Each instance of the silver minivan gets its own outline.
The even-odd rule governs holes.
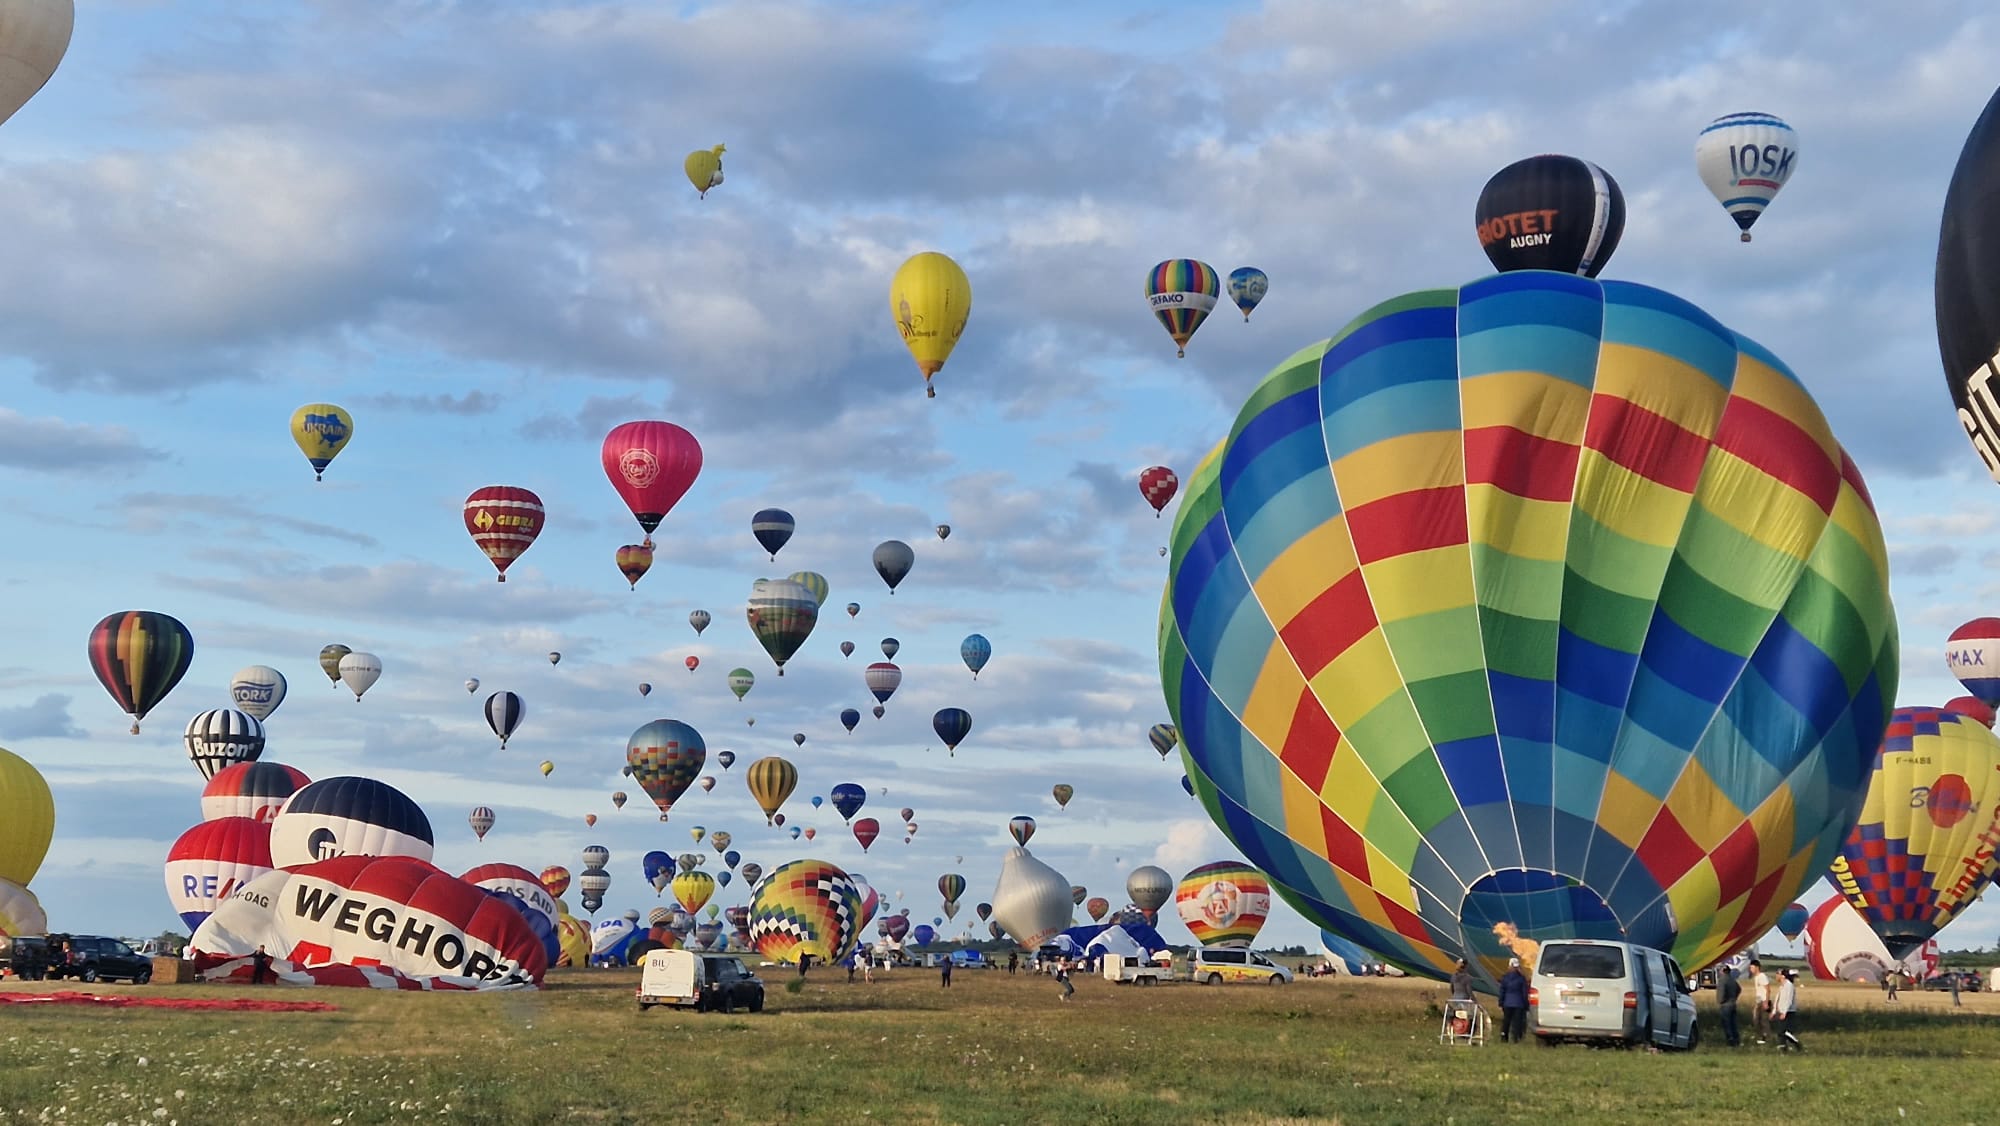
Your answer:
[[[1676,961],[1661,951],[1627,943],[1587,940],[1562,940],[1543,943],[1538,953],[1529,995],[1531,1025],[1538,1042],[1546,1046],[1567,1041],[1650,1045],[1665,1049],[1692,1049],[1700,1042],[1692,992]]]

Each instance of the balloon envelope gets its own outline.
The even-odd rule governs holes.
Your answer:
[[[1175,524],[1173,563],[1160,626],[1163,687],[1210,817],[1307,918],[1410,969],[1442,977],[1460,955],[1496,978],[1509,954],[1492,933],[1503,922],[1531,938],[1604,937],[1652,946],[1700,968],[1752,942],[1816,873],[1850,827],[1898,680],[1882,533],[1859,475],[1806,391],[1775,357],[1676,297],[1642,286],[1529,270],[1391,300],[1282,364],[1249,399],[1230,437],[1194,473]]]
[[[704,462],[701,447],[692,434],[676,424],[656,419],[625,422],[611,429],[601,445],[600,456],[603,471],[644,531],[650,535],[695,482]]]
[[[1186,345],[1215,306],[1220,290],[1220,281],[1215,269],[1207,263],[1192,259],[1170,259],[1157,264],[1146,276],[1145,291],[1149,307],[1176,344],[1180,356],[1184,357]]]
[[[221,902],[252,881],[272,870],[271,824],[240,816],[204,821],[189,829],[170,847],[163,870],[168,898],[190,932],[199,927]]]
[[[1597,277],[1618,245],[1625,221],[1625,200],[1615,180],[1598,165],[1575,157],[1546,153],[1517,161],[1494,175],[1486,184],[1477,203],[1475,220],[1481,245],[1497,271],[1546,270]]]
[[[263,665],[252,665],[239,670],[231,680],[230,693],[236,708],[261,722],[267,720],[283,701],[288,687],[285,677],[277,669]]]
[[[879,575],[889,588],[892,594],[911,569],[915,558],[913,549],[907,544],[899,540],[890,540],[877,545],[872,554],[872,562]]]
[[[1245,266],[1232,270],[1227,279],[1227,292],[1230,298],[1239,308],[1247,322],[1251,313],[1268,293],[1269,279],[1265,272],[1258,268]]]
[[[231,817],[245,817],[268,823],[276,817],[287,798],[311,781],[304,773],[290,766],[265,760],[237,764],[219,771],[209,780],[201,795],[202,818],[209,820]]]
[[[344,856],[405,856],[428,862],[435,844],[431,825],[421,807],[398,789],[376,780],[349,776],[324,779],[306,785],[290,796],[272,822],[271,849],[274,866],[291,867]]]
[[[767,959],[781,963],[796,963],[802,955],[810,954],[823,963],[839,962],[852,951],[863,926],[862,897],[859,889],[843,870],[822,860],[800,859],[778,866],[757,883],[749,907],[748,929],[753,947]]]
[[[912,256],[899,267],[891,281],[889,298],[890,312],[903,341],[924,378],[928,397],[936,395],[930,379],[943,367],[965,330],[972,304],[972,291],[966,274],[956,262],[942,253],[927,251]]]
[[[50,80],[66,53],[74,28],[74,0],[10,0],[0,18],[0,80],[0,124],[9,119]]]
[[[1955,405],[1957,419],[1993,480],[2000,481],[2000,366],[1993,359],[2000,351],[2000,248],[2000,224],[1992,202],[2000,193],[2000,91],[1996,91],[1972,128],[1959,155],[1944,201],[1935,268],[1934,304],[1938,346],[1947,386]]]
[[[316,480],[321,479],[324,471],[350,440],[354,431],[353,419],[346,410],[330,403],[314,403],[299,407],[290,419],[290,430],[295,443],[306,457],[314,470]]]
[[[0,879],[26,888],[39,870],[52,839],[55,822],[55,807],[50,789],[40,772],[25,759],[0,747],[0,811],[6,811],[0,818]]]
[[[751,529],[754,537],[773,559],[794,534],[796,523],[792,514],[782,509],[767,508],[758,511],[752,516]]]
[[[707,757],[705,742],[699,732],[686,723],[673,719],[658,719],[638,728],[628,740],[627,763],[632,769],[632,777],[655,803],[664,819],[672,807],[700,774]]]
[[[166,614],[149,611],[125,611],[106,616],[92,629],[86,649],[92,670],[120,708],[133,717],[132,733],[139,734],[139,721],[177,685],[191,664],[195,647],[192,636],[182,623]]]
[[[1765,112],[1728,113],[1706,125],[1698,135],[1694,152],[1700,178],[1742,231],[1741,241],[1750,242],[1749,230],[1796,169],[1798,150],[1797,134],[1782,120]]]
[[[1249,947],[1255,939],[1271,909],[1270,885],[1261,873],[1241,862],[1225,861],[1200,866],[1184,875],[1176,888],[1175,901],[1180,918],[1198,942],[1207,947]]]
[[[1004,855],[999,879],[992,897],[992,918],[1018,946],[1026,950],[1034,950],[1067,926],[1072,912],[1070,882],[1057,871],[1034,857],[1025,848],[1015,847]]]
[[[463,506],[463,521],[466,530],[497,571],[497,581],[505,582],[507,569],[538,537],[545,523],[545,511],[539,496],[524,488],[497,485],[482,487],[469,494]]]
[[[266,735],[263,726],[256,718],[235,709],[215,709],[197,714],[188,724],[184,732],[183,741],[189,758],[206,779],[211,779],[222,769],[238,763],[254,761],[260,757],[266,744]]]

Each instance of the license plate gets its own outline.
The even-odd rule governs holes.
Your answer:
[[[1563,1004],[1594,1003],[1598,1000],[1599,994],[1595,992],[1564,992],[1560,995]]]

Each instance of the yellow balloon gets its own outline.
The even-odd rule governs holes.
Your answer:
[[[719,144],[707,150],[696,150],[688,154],[684,162],[686,176],[704,199],[707,190],[724,182],[721,159],[726,146]]]
[[[328,465],[346,445],[353,433],[352,415],[340,407],[326,403],[313,403],[298,408],[291,420],[291,431],[295,442],[313,466],[317,481]]]
[[[590,953],[590,926],[564,911],[557,920],[560,955],[557,963],[578,967],[587,965]]]
[[[45,780],[33,765],[4,748],[0,748],[0,878],[24,888],[32,881],[44,858],[53,835],[55,810],[51,794]]]
[[[554,768],[554,762],[545,760],[540,765],[540,771],[545,777],[551,774]]]
[[[925,378],[927,395],[935,397],[929,382],[947,360],[965,328],[972,304],[971,286],[965,273],[949,256],[936,252],[923,252],[909,258],[895,273],[890,289],[890,311],[904,342]]]

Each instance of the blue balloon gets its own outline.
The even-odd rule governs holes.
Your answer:
[[[740,852],[732,849],[725,852],[722,858],[727,868],[732,869],[736,868],[740,860]]]
[[[936,933],[932,926],[920,924],[912,929],[910,936],[915,946],[924,946],[929,944],[936,938]]]
[[[860,721],[861,713],[855,708],[845,708],[840,713],[839,718],[844,727],[851,733]]]
[[[811,798],[811,805],[816,809],[821,807],[824,803],[824,799],[821,795],[816,795]]]
[[[831,795],[834,808],[848,822],[865,805],[866,791],[862,786],[849,782],[838,784],[832,788]]]
[[[1190,797],[1195,796],[1195,792],[1190,779],[1188,775],[1183,774],[1180,780],[1180,784]]]
[[[672,873],[675,868],[675,862],[671,856],[663,851],[654,850],[645,853],[642,859],[642,868],[646,882],[651,886],[659,875]]]
[[[972,725],[971,715],[963,709],[952,707],[938,710],[933,716],[933,730],[947,746],[949,750],[955,753],[955,748],[970,732]]]
[[[978,674],[988,662],[992,654],[991,642],[981,634],[975,633],[968,636],[962,641],[960,650],[962,659],[976,680]]]

